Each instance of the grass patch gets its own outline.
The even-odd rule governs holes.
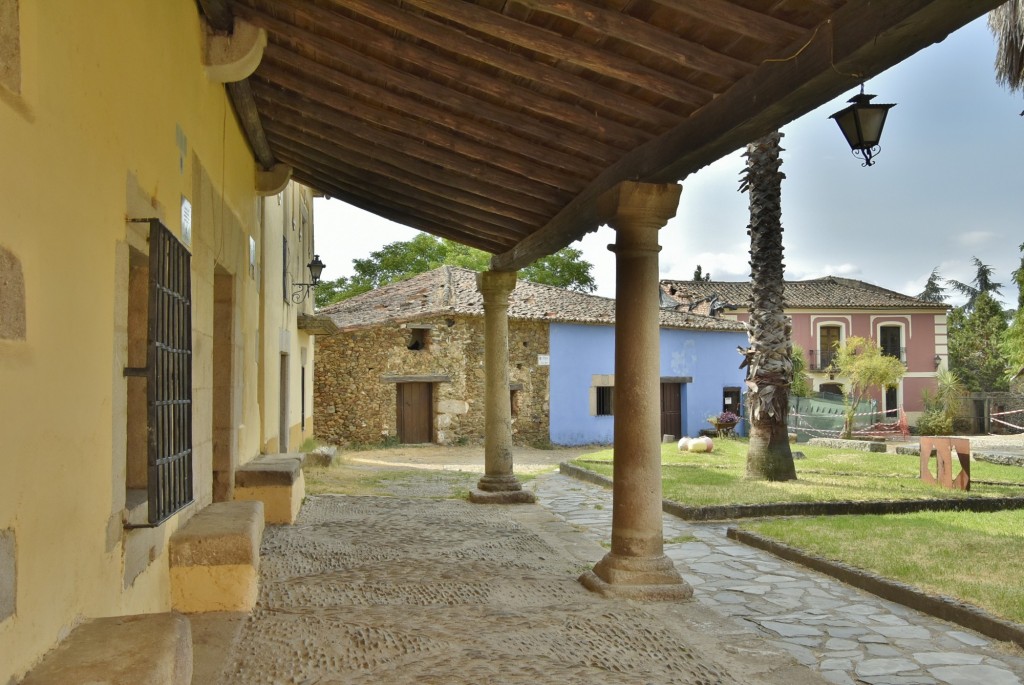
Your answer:
[[[298,452],[309,452],[313,450],[320,445],[317,440],[312,437],[307,437],[298,448]]]
[[[988,513],[956,512],[922,512],[898,515],[840,516],[787,519],[743,524],[742,529],[760,534],[828,559],[841,562],[910,584],[929,592],[952,596],[985,609],[992,613],[1015,622],[1024,624],[1024,514],[1021,510]]]
[[[841,450],[805,445],[797,447],[806,457],[796,462],[798,480],[776,483],[745,479],[747,441],[742,439],[719,439],[712,453],[679,452],[674,444],[662,445],[663,497],[690,506],[800,502],[893,500],[1024,495],[1024,468],[979,462],[972,462],[972,479],[999,482],[998,486],[974,483],[970,493],[942,489],[922,483],[919,478],[919,460],[916,456]],[[574,460],[575,465],[612,477],[612,450],[603,450]]]
[[[664,539],[664,544],[678,544],[692,542],[696,542],[700,540],[697,537],[691,534],[685,534],[669,538]]]

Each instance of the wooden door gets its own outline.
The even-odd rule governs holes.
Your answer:
[[[681,383],[661,383],[661,435],[671,435],[678,439],[682,435],[681,406]]]
[[[432,384],[424,382],[397,383],[397,427],[399,441],[404,444],[411,444],[430,443],[433,439],[433,429]]]

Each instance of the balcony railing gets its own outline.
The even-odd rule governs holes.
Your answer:
[[[907,362],[906,355],[906,348],[902,347],[898,348],[894,347],[887,347],[883,346],[881,351],[883,355],[898,358],[905,366]]]
[[[822,371],[826,370],[831,366],[834,359],[837,354],[837,350],[833,349],[821,350],[813,350],[808,350],[808,362],[809,370],[814,371]]]
[[[821,350],[812,350],[807,350],[808,358],[808,366],[810,371],[827,371],[838,354],[838,350],[833,349]],[[888,348],[882,347],[882,354],[885,356],[897,357],[905,366],[907,362],[906,353],[906,348],[902,347],[898,348]]]

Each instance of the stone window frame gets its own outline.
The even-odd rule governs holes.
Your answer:
[[[514,418],[519,415],[519,406],[521,393],[524,387],[522,383],[510,383],[509,389],[510,393],[510,406],[511,416]]]
[[[589,389],[589,410],[591,416],[614,416],[614,374],[596,374],[592,376],[591,385]],[[608,406],[609,411],[606,413],[599,413],[599,408],[603,405]],[[599,394],[605,396],[599,403]]]
[[[433,326],[428,324],[408,324],[403,326],[409,333],[406,349],[410,351],[418,352],[427,351],[431,348]]]

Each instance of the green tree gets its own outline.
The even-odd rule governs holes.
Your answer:
[[[1021,252],[1020,263],[1017,269],[1011,272],[1011,276],[1018,289],[1017,308],[1018,312],[1024,308],[1024,243],[1021,243],[1018,248]]]
[[[1003,336],[1002,349],[1008,363],[1008,372],[1011,376],[1024,367],[1024,242],[1019,247],[1021,254],[1020,266],[1012,272],[1012,276],[1018,288],[1017,308],[1011,324]]]
[[[845,344],[838,348],[833,362],[838,374],[846,379],[844,386],[844,399],[845,413],[842,437],[851,439],[855,412],[859,404],[867,399],[872,389],[877,387],[881,392],[886,388],[897,384],[903,376],[906,370],[903,364],[898,358],[882,354],[881,347],[872,340],[857,336],[846,338]]]
[[[422,233],[410,240],[390,243],[365,258],[352,260],[354,272],[352,276],[321,282],[316,289],[316,306],[321,307],[445,265],[456,266],[479,271],[489,269],[490,254],[449,240]],[[590,293],[597,288],[591,272],[594,266],[582,258],[581,251],[569,247],[537,260],[520,271],[519,277],[525,280]]]
[[[812,393],[812,383],[809,377],[806,375],[807,363],[804,351],[799,345],[793,345],[791,354],[793,374],[793,378],[791,386],[791,395],[799,397],[809,397]]]
[[[923,393],[924,413],[918,421],[917,427],[922,435],[950,435],[954,433],[956,423],[964,415],[964,402],[968,394],[967,388],[956,373],[948,369],[941,369],[936,373],[937,388],[934,393],[927,390]]]
[[[1012,323],[1004,334],[1001,349],[1007,361],[1007,373],[1011,376],[1024,367],[1024,307],[1017,310]]]
[[[592,274],[592,264],[582,258],[582,252],[576,248],[566,247],[553,254],[542,257],[520,270],[519,277],[527,281],[560,287],[581,292],[593,292],[597,286]]]
[[[937,303],[942,304],[947,298],[944,291],[947,289],[940,285],[940,278],[938,274],[937,266],[931,273],[922,292],[915,297],[926,302]]]
[[[741,179],[740,192],[749,191],[749,222],[752,301],[748,326],[750,346],[742,352],[745,358],[741,366],[747,366],[748,405],[750,429],[746,473],[748,478],[775,481],[796,479],[795,466],[788,438],[788,416],[790,385],[793,377],[792,350],[789,322],[784,312],[784,275],[781,209],[781,183],[785,176],[781,171],[781,133],[775,131],[747,145],[747,163]]]
[[[956,280],[947,280],[946,283],[954,290],[968,297],[967,303],[963,306],[966,311],[971,311],[975,306],[976,299],[983,293],[990,293],[994,295],[1001,295],[1002,284],[992,280],[993,268],[983,263],[976,257],[972,257],[972,262],[976,268],[976,274],[970,285]]]
[[[710,272],[703,274],[702,267],[699,263],[694,272],[693,276],[693,280],[699,282],[711,282],[711,276]]]
[[[1006,313],[989,292],[978,294],[973,310],[968,312],[964,307],[952,310],[947,322],[950,362],[950,367],[963,379],[969,390],[974,392],[1007,390],[1008,385],[1007,372],[1008,362],[1003,350],[1004,334],[1007,329]]]

